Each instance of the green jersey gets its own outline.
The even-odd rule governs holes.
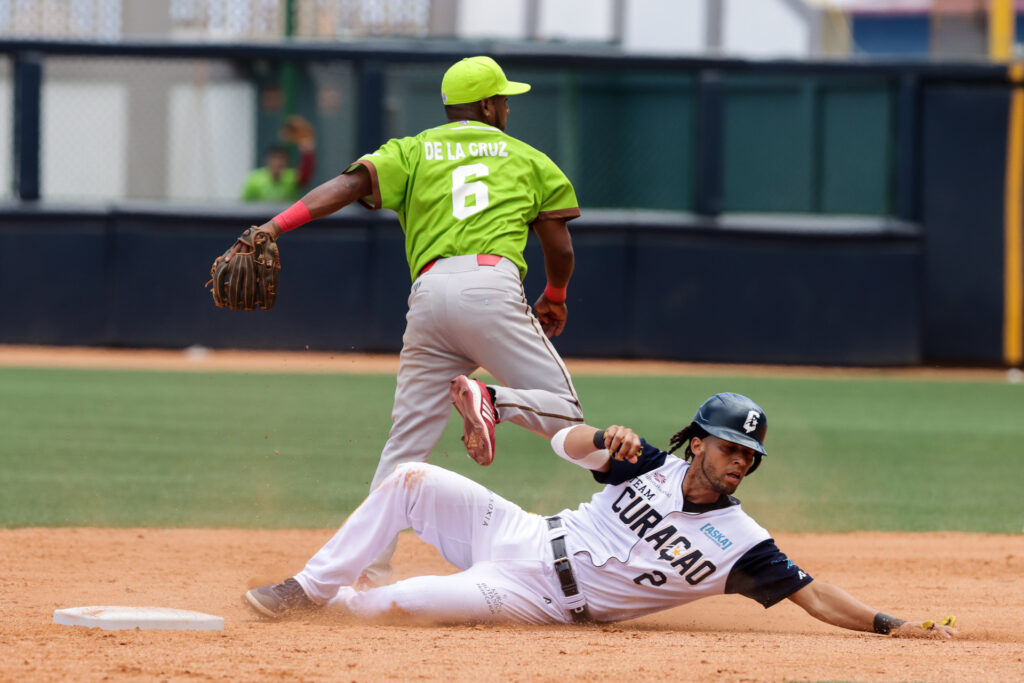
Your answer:
[[[249,172],[244,185],[242,195],[243,201],[283,202],[297,200],[300,195],[300,186],[296,170],[289,168],[282,171],[276,182],[267,168],[263,167]]]
[[[416,136],[390,140],[375,152],[358,159],[348,170],[362,164],[371,173],[373,194],[360,201],[370,209],[388,208],[396,211],[406,236],[406,254],[413,280],[425,266],[437,258],[474,254],[492,254],[508,258],[518,266],[522,278],[528,270],[523,255],[530,224],[538,219],[559,218],[570,220],[580,215],[574,188],[561,170],[543,153],[494,127],[475,121],[457,121],[426,130]]]

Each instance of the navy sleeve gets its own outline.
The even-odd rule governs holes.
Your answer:
[[[725,593],[739,593],[760,603],[766,608],[770,607],[791,595],[814,580],[785,556],[779,549],[773,539],[768,539],[756,545],[741,557],[732,568],[726,582]]]
[[[593,477],[599,484],[616,485],[641,475],[662,466],[668,453],[648,444],[645,440],[641,439],[642,447],[642,452],[635,464],[625,460],[611,459],[610,464],[610,470],[606,472],[592,471]]]

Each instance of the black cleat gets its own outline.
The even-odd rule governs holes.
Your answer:
[[[293,578],[288,578],[282,583],[274,585],[266,585],[249,590],[245,595],[245,601],[248,607],[264,617],[272,619],[279,619],[290,613],[315,609],[319,606],[309,599],[297,581]]]

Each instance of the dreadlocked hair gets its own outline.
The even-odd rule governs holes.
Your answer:
[[[685,456],[684,460],[689,460],[693,458],[693,453],[689,445],[689,441],[695,437],[703,439],[708,436],[708,432],[694,422],[671,437],[669,444],[670,446],[669,453],[673,453],[686,444]]]

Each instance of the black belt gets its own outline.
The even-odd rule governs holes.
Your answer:
[[[577,623],[590,622],[592,618],[587,607],[585,600],[579,590],[567,553],[564,533],[550,539],[554,557],[554,568],[560,583],[562,592],[569,602],[569,610],[573,621]],[[561,520],[557,515],[546,519],[549,531],[564,528]]]

